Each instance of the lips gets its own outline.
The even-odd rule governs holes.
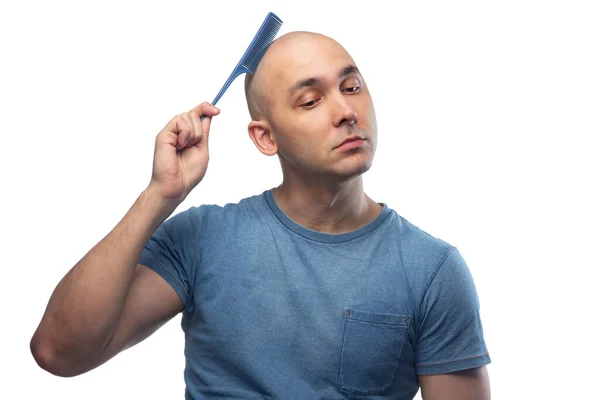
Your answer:
[[[342,146],[347,143],[358,141],[363,141],[364,139],[357,136],[353,136],[355,137],[348,138],[346,139],[334,148],[338,148]]]

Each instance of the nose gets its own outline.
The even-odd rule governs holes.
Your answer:
[[[358,120],[358,115],[356,111],[348,101],[347,99],[342,97],[339,101],[334,122],[336,127],[340,127],[344,125],[353,125]]]

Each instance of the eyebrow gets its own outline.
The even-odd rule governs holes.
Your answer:
[[[324,78],[319,76],[298,80],[289,90],[289,96],[292,97],[301,89],[307,87],[313,87],[321,85],[324,83]],[[338,78],[341,79],[351,74],[356,73],[360,73],[358,69],[355,65],[350,64],[343,68],[338,75]]]

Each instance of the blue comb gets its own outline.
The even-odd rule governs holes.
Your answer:
[[[215,105],[238,75],[245,73],[253,74],[280,28],[282,24],[282,20],[278,16],[271,12],[269,12],[249,46],[225,83],[211,104]],[[205,114],[200,119],[202,120],[205,118]]]

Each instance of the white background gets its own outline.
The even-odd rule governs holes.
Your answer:
[[[479,292],[485,336],[493,361],[489,368],[494,399],[551,399],[600,398],[596,385],[598,369],[598,293],[596,277],[599,250],[598,137],[600,130],[600,14],[595,1],[410,2],[342,1],[297,1],[195,2],[40,1],[2,2],[0,9],[0,64],[1,284],[0,398],[7,399],[170,399],[183,398],[183,336],[178,317],[142,343],[95,370],[76,378],[57,378],[38,368],[29,351],[29,340],[59,279],[119,221],[149,181],[155,136],[173,116],[214,98],[269,10],[284,20],[280,34],[295,30],[318,31],[339,40],[353,56],[372,91],[379,121],[379,146],[374,166],[364,177],[366,192],[375,200],[386,203],[419,227],[457,246],[469,264]],[[281,178],[277,159],[260,155],[246,134],[248,118],[240,76],[218,104],[223,113],[214,120],[211,138],[211,160],[207,176],[177,211],[202,203],[227,204],[277,185]]]

